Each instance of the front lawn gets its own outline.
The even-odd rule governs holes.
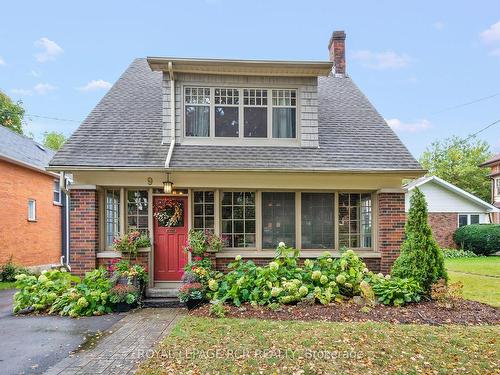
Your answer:
[[[245,319],[216,319],[188,316],[180,321],[169,336],[157,347],[148,360],[141,365],[138,374],[183,373],[265,373],[288,373],[320,374],[333,373],[447,373],[457,370],[463,373],[492,373],[499,367],[497,338],[500,334],[500,326],[448,326],[410,325],[368,322],[364,323],[347,323],[280,321]]]
[[[15,282],[2,282],[4,281],[0,282],[0,290],[13,289],[15,289]]]
[[[445,263],[451,282],[461,281],[464,286],[464,298],[481,302],[500,307],[500,257],[496,256],[489,257],[445,259]]]

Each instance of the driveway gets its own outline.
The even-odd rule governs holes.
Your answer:
[[[104,331],[108,334],[111,327],[127,314],[111,314],[100,317],[93,317],[74,319],[68,317],[50,316],[13,316],[12,311],[12,297],[15,290],[0,290],[0,374],[36,374],[41,373],[60,362],[79,347],[87,338]]]

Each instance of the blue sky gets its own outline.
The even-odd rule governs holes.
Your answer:
[[[417,158],[430,142],[453,135],[466,136],[500,119],[500,1],[415,1],[411,3],[398,1],[239,1],[231,0],[153,1],[87,1],[80,2],[60,1],[12,1],[2,4],[2,13],[6,15],[0,24],[0,89],[16,100],[22,100],[29,114],[82,121],[135,57],[155,56],[208,57],[262,59],[327,60],[327,44],[332,30],[345,30],[347,34],[347,71]],[[27,130],[39,138],[44,131],[57,130],[68,135],[78,127],[78,122],[50,120],[32,116],[28,120]],[[493,151],[500,152],[500,123],[478,135],[490,143]],[[492,97],[473,104],[449,110],[443,110],[487,96]]]

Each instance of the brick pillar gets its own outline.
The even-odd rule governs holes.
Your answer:
[[[71,189],[70,194],[70,263],[73,275],[83,276],[86,272],[96,268],[96,254],[98,250],[99,242],[99,234],[98,194],[96,190],[84,189]]]
[[[403,241],[404,233],[404,228],[406,219],[405,210],[405,197],[404,193],[378,193],[378,242],[379,252],[381,253],[380,270],[384,274],[389,273],[393,263],[399,255],[401,245]]]

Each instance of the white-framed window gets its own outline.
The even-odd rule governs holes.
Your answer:
[[[272,134],[273,138],[296,138],[296,104],[297,100],[296,96],[297,94],[296,90],[284,89],[272,89]]]
[[[218,138],[261,139],[266,138],[291,140],[297,138],[297,120],[298,90],[293,88],[283,89],[258,88],[208,87],[186,87],[184,89],[184,125],[185,137]]]
[[[221,192],[221,234],[225,243],[225,247],[232,248],[255,248],[256,244],[256,217],[255,202],[256,196],[255,192],[227,191]]]
[[[193,229],[198,230],[208,230],[213,232],[215,227],[215,195],[214,191],[193,191]]]
[[[120,189],[107,189],[105,197],[105,205],[106,243],[107,247],[111,247],[115,238],[119,236],[120,224]]]
[[[57,180],[54,180],[53,197],[53,202],[59,204],[61,203],[61,192],[60,183],[59,179],[55,179]]]
[[[335,194],[331,193],[301,192],[301,235],[302,249],[331,249],[335,248]]]
[[[28,199],[28,221],[36,221],[36,200],[32,199]]]
[[[262,247],[265,249],[275,249],[279,243],[283,242],[289,246],[295,247],[296,239],[295,204],[295,192],[262,192]]]
[[[339,247],[358,248],[372,248],[372,195],[369,193],[339,193],[338,199],[339,210],[338,208]]]
[[[479,224],[480,222],[480,215],[478,214],[458,214],[458,227],[460,227],[473,224]]]
[[[211,96],[211,89],[202,87],[195,88],[187,87],[185,89],[184,101],[185,105],[185,132],[186,136],[197,137],[210,137],[210,120]]]
[[[500,195],[500,177],[496,177],[498,178],[495,178],[496,194],[496,195]]]
[[[149,227],[148,202],[148,190],[127,190],[127,230],[137,229],[143,234],[148,234]]]

